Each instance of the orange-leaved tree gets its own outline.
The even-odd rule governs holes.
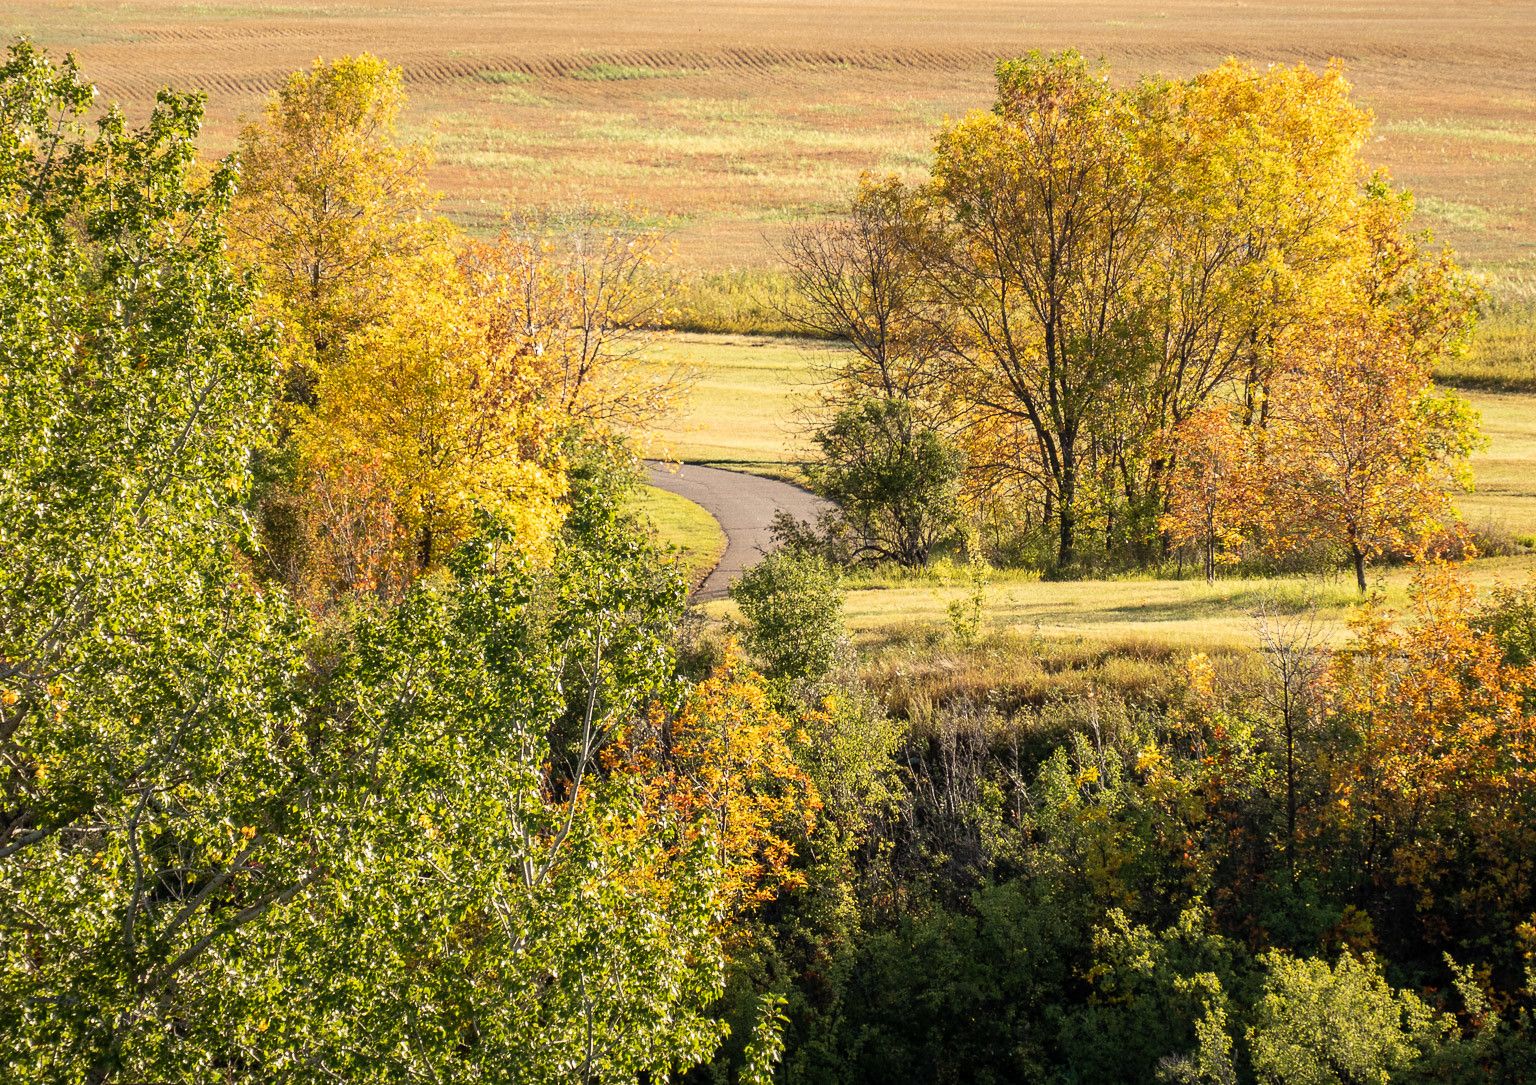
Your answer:
[[[1229,408],[1214,407],[1201,410],[1185,419],[1172,433],[1178,452],[1169,482],[1168,509],[1159,522],[1173,545],[1196,544],[1200,549],[1206,581],[1213,581],[1218,560],[1235,560],[1252,524],[1251,502],[1256,498],[1255,474],[1248,446],[1249,436]]]
[[[1416,355],[1414,343],[1392,322],[1361,311],[1303,329],[1293,335],[1290,365],[1274,379],[1267,402],[1267,420],[1258,437],[1263,483],[1253,507],[1270,547],[1280,552],[1326,542],[1336,545],[1352,565],[1359,591],[1366,592],[1366,563],[1387,554],[1420,556],[1460,524],[1450,493],[1471,487],[1468,458],[1479,442],[1476,414],[1461,398],[1434,388],[1426,361]]]
[[[1413,588],[1412,625],[1400,627],[1377,600],[1365,606],[1354,622],[1354,642],[1337,656],[1332,678],[1332,715],[1342,731],[1329,759],[1334,801],[1328,806],[1337,836],[1333,843],[1349,850],[1332,861],[1363,876],[1363,890],[1376,895],[1406,891],[1401,910],[1442,928],[1424,932],[1434,938],[1480,930],[1506,939],[1536,891],[1536,718],[1529,710],[1536,692],[1536,665],[1511,663],[1494,632],[1480,626],[1471,588],[1441,565],[1422,570]],[[1479,878],[1466,878],[1469,868],[1484,872]]]
[[[793,867],[796,844],[811,834],[822,802],[813,783],[796,761],[793,748],[799,739],[794,723],[771,704],[764,679],[744,664],[734,646],[729,646],[724,659],[709,677],[697,685],[675,713],[654,705],[647,720],[630,734],[626,749],[614,760],[639,777],[654,815],[676,823],[682,835],[678,846],[691,846],[706,832],[724,870],[723,897],[728,914],[739,914],[802,882],[802,874]]]

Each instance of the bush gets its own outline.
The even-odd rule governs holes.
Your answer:
[[[1384,979],[1373,957],[1342,956],[1335,967],[1320,959],[1299,960],[1277,951],[1262,958],[1269,974],[1248,1035],[1254,1071],[1260,1083],[1299,1085],[1348,1085],[1386,1082],[1447,1041],[1452,1025],[1411,992],[1394,990]]]
[[[778,550],[743,575],[731,588],[731,598],[738,603],[746,620],[745,643],[772,679],[815,681],[829,673],[837,663],[843,641],[842,598],[836,570],[822,558],[796,551]]]

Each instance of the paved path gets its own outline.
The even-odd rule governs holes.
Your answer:
[[[799,486],[750,474],[689,464],[675,470],[669,465],[646,463],[649,484],[691,500],[706,509],[719,522],[727,538],[727,547],[719,562],[694,595],[700,601],[725,598],[729,586],[742,572],[758,563],[771,544],[770,526],[775,513],[782,509],[800,519],[813,521],[829,504]]]

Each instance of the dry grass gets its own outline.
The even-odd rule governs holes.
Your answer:
[[[1193,0],[1151,8],[1139,0],[1070,0],[897,3],[893,0],[676,2],[593,0],[577,4],[441,0],[385,5],[359,0],[203,0],[10,0],[0,12],[0,34],[28,33],[52,47],[76,50],[107,93],[141,114],[162,84],[201,88],[210,93],[210,148],[228,147],[239,114],[252,111],[285,73],[318,57],[368,50],[404,65],[414,99],[413,124],[440,130],[444,153],[436,175],[452,214],[472,226],[490,225],[508,206],[586,201],[645,206],[674,221],[682,263],[704,269],[772,266],[769,244],[788,224],[838,204],[861,169],[920,171],[936,124],[989,102],[991,64],[997,56],[1069,46],[1108,60],[1122,80],[1145,73],[1186,74],[1234,55],[1259,64],[1345,60],[1362,100],[1376,110],[1380,123],[1372,157],[1421,194],[1422,218],[1479,265],[1498,273],[1536,266],[1536,10],[1526,3],[1375,0],[1345,6],[1259,0],[1241,5]]]
[[[797,417],[809,400],[816,354],[839,348],[807,341],[740,336],[680,334],[661,342],[653,354],[658,370],[680,369],[693,377],[682,404],[648,452],[659,457],[783,475],[790,472],[790,465],[807,451]]]

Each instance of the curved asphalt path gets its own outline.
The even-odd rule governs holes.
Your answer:
[[[814,521],[823,509],[831,508],[829,503],[802,488],[778,480],[722,469],[684,463],[679,469],[650,460],[646,463],[648,483],[697,503],[719,522],[727,538],[727,547],[719,562],[693,596],[699,602],[726,597],[729,585],[746,570],[759,563],[771,544],[770,526],[775,513],[782,509],[802,520]]]

